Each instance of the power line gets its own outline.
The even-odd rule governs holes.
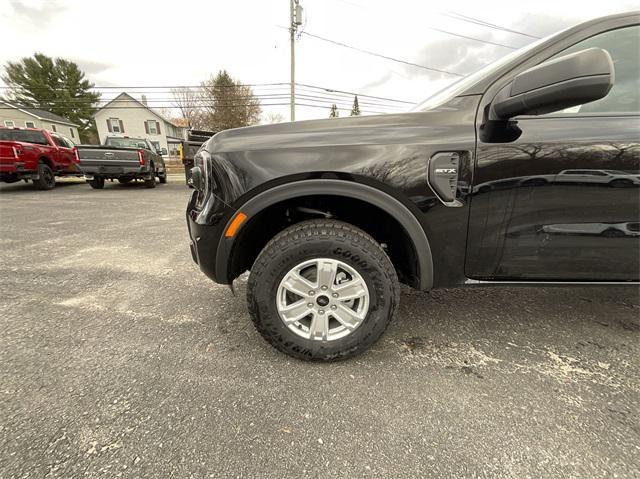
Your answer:
[[[327,92],[354,95],[365,98],[374,98],[376,99],[408,104],[415,105],[415,102],[405,101],[407,100],[401,100],[384,97],[374,96],[361,93],[353,92],[346,91],[306,84],[298,83],[298,85],[305,87],[322,90]]]
[[[434,31],[449,35],[474,41],[493,45],[515,50],[519,48],[508,45],[496,42],[494,42],[473,37],[463,35],[433,27],[425,27]]]
[[[318,101],[340,103],[344,103],[351,102],[351,95],[338,93],[329,95],[317,90],[310,88],[305,85],[302,89],[300,96],[311,101]],[[174,98],[160,97],[162,98],[146,98],[146,106],[175,108],[181,105],[195,107],[206,104],[208,99],[198,99],[178,100]],[[48,100],[42,100],[38,103],[40,108],[45,107],[65,106],[70,108],[86,106],[92,106],[95,102],[89,99],[50,99]],[[221,105],[230,104],[238,101],[254,99],[268,101],[281,99],[289,97],[287,93],[274,93],[270,94],[246,96],[238,96],[231,98],[223,98],[215,103]],[[401,104],[384,100],[370,100],[365,97],[360,100],[360,104],[378,107],[398,109],[405,108],[405,102]],[[99,101],[95,108],[100,108],[112,103],[112,108],[119,104],[123,105],[130,104],[135,104],[137,108],[139,104],[144,102],[135,99],[120,99],[109,101]],[[411,105],[414,103],[406,102]],[[352,96],[359,96],[355,94]]]
[[[476,18],[464,15],[451,11],[447,11],[445,12],[441,12],[440,14],[457,20],[475,24],[502,31],[516,34],[525,36],[534,39],[540,39],[540,37],[516,30],[505,27],[487,22]]]
[[[333,40],[303,31],[301,34],[333,44],[357,51],[370,55],[403,64],[427,70],[455,76],[463,77],[465,75],[445,70],[418,64],[381,54],[350,45],[345,43]]]
[[[379,96],[371,95],[359,92],[347,91],[307,84],[299,83],[295,84],[303,89],[316,90],[329,93],[337,97],[343,95],[357,96],[364,99],[378,100],[384,102],[388,102],[412,105],[416,103],[411,101]],[[148,90],[131,91],[131,93],[138,95],[164,93],[171,93],[164,91],[152,91],[151,88],[158,89],[168,89],[173,87],[157,86],[140,86],[139,88],[145,88]],[[281,95],[285,94],[275,91],[255,93],[254,96],[263,97],[275,95]],[[52,97],[49,101],[66,101],[71,102],[86,101],[83,99],[75,99],[71,98],[67,100],[58,100]],[[125,90],[132,88],[125,86],[113,86],[109,87],[95,87],[96,89],[101,88],[109,88]],[[109,102],[114,100],[118,97],[108,100],[99,100],[99,102]],[[288,89],[288,82],[283,87]],[[7,100],[10,104],[13,101],[7,98]],[[151,101],[154,97],[150,97],[147,101]],[[176,97],[172,97],[171,100],[174,101]],[[117,100],[120,101],[132,101],[130,100]],[[196,87],[187,87],[191,89]],[[1,88],[9,88],[7,87],[0,87]],[[42,87],[43,91],[46,88]]]
[[[303,103],[297,103],[297,105],[315,108],[330,109],[330,105],[318,105]],[[385,114],[390,112],[386,112],[377,110],[362,109],[361,111],[364,113]],[[264,106],[287,106],[291,103],[288,102],[284,103],[276,103],[261,105]],[[123,106],[121,107],[113,107],[113,109],[117,109],[122,110],[140,108],[136,106]],[[232,105],[227,105],[227,107],[235,107],[252,106],[249,104],[236,104]],[[13,110],[13,108],[0,106],[0,110]],[[207,107],[213,107],[216,105],[202,105]],[[347,107],[343,107],[340,109],[347,109],[351,107],[349,106]]]
[[[93,86],[92,89],[101,90],[121,89],[134,90],[143,88],[152,90],[157,89],[217,89],[226,88],[249,87],[278,86],[289,86],[289,82],[280,82],[278,83],[240,83],[232,85],[225,85],[211,86],[199,84],[200,85],[168,85],[160,86],[162,85],[128,86]],[[11,89],[11,86],[0,86],[0,89]],[[61,87],[59,88],[54,88],[54,90],[66,90],[66,87]],[[40,87],[43,89],[51,89],[48,87]]]

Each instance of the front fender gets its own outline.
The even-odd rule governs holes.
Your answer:
[[[298,197],[314,195],[321,195],[342,196],[367,202],[385,211],[399,222],[411,240],[418,259],[418,267],[419,289],[426,290],[431,289],[433,285],[433,260],[430,245],[424,230],[415,214],[411,211],[410,207],[391,195],[372,186],[345,180],[327,179],[310,179],[275,186],[252,197],[239,206],[238,210],[245,214],[249,220],[265,208],[280,202]],[[232,237],[221,237],[216,254],[216,277],[228,279],[229,275],[229,261],[237,235]],[[222,231],[226,231],[234,218],[230,218]]]

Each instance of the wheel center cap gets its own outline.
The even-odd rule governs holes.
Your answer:
[[[319,296],[316,300],[317,304],[322,307],[324,307],[328,305],[329,303],[329,299],[328,297],[323,295],[324,296]]]

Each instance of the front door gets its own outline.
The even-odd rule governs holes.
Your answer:
[[[605,32],[585,40],[558,54],[562,55],[594,47],[605,48],[614,60],[615,84],[607,96],[601,100],[553,114],[515,118],[522,133],[517,140],[507,143],[478,143],[468,241],[466,275],[475,279],[577,281],[585,280],[608,281],[640,280],[640,274],[640,26],[635,25]]]
[[[73,170],[74,162],[73,164],[74,157],[74,153],[72,148],[67,143],[64,138],[57,134],[50,134],[55,144],[58,148],[57,155],[58,153],[57,164],[59,171],[68,171]]]

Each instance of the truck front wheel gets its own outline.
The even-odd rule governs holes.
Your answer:
[[[39,163],[37,169],[38,174],[38,178],[33,180],[34,185],[36,189],[43,190],[49,190],[55,188],[55,177],[52,170],[47,164],[43,163]]]
[[[382,335],[392,318],[399,301],[399,286],[395,269],[382,247],[367,233],[349,224],[338,221],[314,220],[293,225],[277,235],[265,246],[252,267],[247,290],[248,307],[254,323],[261,335],[276,348],[289,355],[300,359],[320,361],[338,360],[354,356],[366,350]]]

